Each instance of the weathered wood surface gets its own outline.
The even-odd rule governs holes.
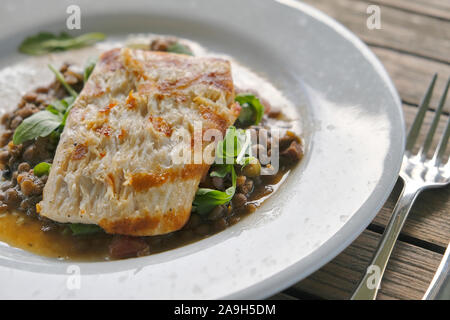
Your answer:
[[[417,200],[404,227],[402,234],[406,236],[418,239],[419,241],[428,242],[445,248],[450,240],[450,187],[440,189],[428,190],[421,194]],[[400,182],[395,191],[372,223],[383,228],[387,223],[395,205],[399,191],[401,190],[401,184]],[[442,135],[449,116],[442,115],[433,142],[433,151],[439,139]],[[417,108],[405,105],[403,108],[408,129],[416,114]],[[430,124],[435,112],[429,112],[426,116],[424,123],[424,130]],[[424,142],[426,130],[419,136],[416,148]]]
[[[369,45],[379,46],[443,62],[448,64],[450,61],[450,22],[445,20],[438,19],[418,13],[398,9],[391,6],[386,6],[380,5],[381,11],[381,29],[370,30],[367,26],[366,22],[368,17],[367,10],[368,6],[374,3],[369,1],[351,0],[308,0],[303,1],[321,10],[337,20],[350,29]],[[426,6],[427,0],[421,1]],[[442,0],[443,3],[447,0]]]
[[[401,53],[384,48],[370,47],[384,65],[398,91],[403,102],[412,105],[418,105],[430,82],[434,74],[438,72],[438,78],[435,85],[434,94],[430,102],[430,106],[433,110],[438,106],[440,98],[443,92],[447,80],[450,76],[450,65],[437,62],[419,57]],[[448,113],[450,112],[450,99],[447,99],[444,110]]]
[[[288,295],[290,294],[283,293],[279,293],[269,298],[268,300],[300,300],[294,296]]]
[[[324,267],[291,288],[291,294],[297,290],[301,293],[306,292],[327,299],[348,299],[351,295],[366,268],[371,257],[381,237],[378,233],[367,230],[336,258]],[[442,255],[404,242],[398,241],[386,271],[380,289],[378,299],[421,299],[425,292],[439,264]]]
[[[411,125],[421,99],[434,73],[440,74],[429,109],[436,109],[445,84],[450,75],[450,0],[376,0],[372,1],[350,0],[306,0],[305,2],[335,18],[359,36],[374,52],[385,66],[401,96],[407,128]],[[417,200],[404,227],[403,231],[394,251],[381,286],[379,299],[421,299],[439,264],[444,250],[450,240],[450,187],[442,189],[425,191]],[[393,192],[368,229],[341,254],[328,264],[304,280],[283,292],[290,297],[328,299],[346,299],[350,297],[374,252],[394,207],[402,186],[400,181]],[[369,30],[366,26],[367,15],[366,9],[371,4],[379,5],[381,9],[382,30]],[[450,97],[445,106],[434,141],[434,147],[445,127],[450,111]],[[434,115],[434,111],[430,110],[425,121],[426,129]],[[425,129],[419,136],[418,146],[423,142],[426,133]]]
[[[450,1],[434,0],[426,0],[428,1],[420,0],[372,0],[371,3],[375,4],[388,6],[406,11],[437,18],[439,19],[450,20]]]

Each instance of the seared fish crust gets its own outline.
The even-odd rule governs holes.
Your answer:
[[[112,49],[103,54],[72,108],[58,146],[52,168],[43,192],[43,199],[38,206],[41,215],[59,222],[97,224],[109,233],[143,236],[163,234],[180,229],[187,221],[190,215],[192,202],[202,176],[206,174],[210,164],[206,162],[177,163],[173,160],[180,148],[187,144],[179,139],[182,133],[189,133],[192,139],[188,144],[193,155],[194,144],[194,126],[201,123],[203,132],[207,129],[217,129],[223,134],[236,119],[239,110],[234,102],[234,93],[230,63],[222,59],[195,57],[185,55],[129,49]],[[203,142],[202,151],[209,147],[213,151],[213,142]]]

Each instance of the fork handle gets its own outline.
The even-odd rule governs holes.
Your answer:
[[[415,186],[414,184],[405,182],[405,184],[399,199],[397,202],[392,215],[382,237],[378,247],[364,275],[351,298],[353,300],[373,300],[375,299],[386,267],[394,246],[414,202],[421,189]]]

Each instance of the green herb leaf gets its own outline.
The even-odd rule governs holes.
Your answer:
[[[46,110],[56,115],[57,115],[61,112],[53,105],[48,105],[46,108]]]
[[[46,110],[40,111],[25,119],[16,129],[13,138],[13,143],[17,145],[29,140],[39,137],[44,137],[51,135],[52,140],[56,143],[59,139],[60,132],[55,132],[56,129],[61,128],[57,131],[62,131],[64,125],[68,114],[76,98],[71,96],[61,100],[57,101],[46,107]]]
[[[62,32],[58,35],[47,32],[41,32],[37,34],[26,38],[19,47],[20,52],[31,55],[40,55],[51,52],[58,51],[62,51],[71,49],[84,47],[105,39],[107,37],[102,33],[89,33],[74,37],[64,32]]]
[[[261,103],[258,98],[251,94],[238,94],[234,99],[241,105],[242,109],[238,118],[239,122],[243,125],[247,126],[252,125],[257,125],[261,121],[264,114],[264,107]]]
[[[64,127],[66,123],[67,118],[73,106],[76,99],[73,97],[68,97],[62,100],[65,106],[66,105],[67,105],[63,113],[63,117],[61,125],[61,132]]]
[[[62,121],[62,129],[65,126],[68,116],[73,106],[73,103],[69,105],[64,114]]]
[[[214,166],[214,170],[210,173],[211,176],[224,178],[227,174],[231,173],[232,181],[232,186],[224,191],[222,191],[206,188],[199,188],[196,194],[193,204],[194,210],[200,214],[204,214],[209,212],[216,206],[228,203],[234,196],[236,189],[236,175],[234,167],[235,164],[246,166],[251,163],[255,158],[251,156],[251,141],[250,136],[244,129],[237,129],[233,126],[230,126],[227,130],[224,139],[218,142],[216,149],[216,158]]]
[[[48,66],[53,73],[54,73],[57,79],[64,87],[67,91],[72,97],[76,98],[78,95],[74,89],[65,81],[64,77],[60,72],[60,71],[51,65],[49,64]]]
[[[61,133],[60,131],[62,131],[60,126],[60,130],[53,131],[49,136],[50,143],[54,145],[57,145],[59,141]]]
[[[50,65],[49,66],[52,72],[54,72],[55,76],[71,95],[70,97],[67,97],[59,101],[57,101],[52,105],[47,107],[47,110],[53,113],[58,112],[62,115],[61,128],[61,132],[65,125],[67,118],[72,107],[78,95],[74,89],[66,82],[63,75],[57,69]],[[86,70],[85,75],[86,77]]]
[[[214,170],[210,174],[211,177],[218,177],[223,178],[229,173],[231,173],[233,165],[222,164],[224,165],[215,165]]]
[[[42,162],[38,164],[33,168],[33,170],[34,174],[39,177],[45,175],[49,175],[51,167],[51,164],[50,164],[46,162]]]
[[[90,57],[92,58],[89,58],[85,67],[84,72],[83,79],[84,77],[84,83],[86,83],[89,77],[94,69],[97,62],[97,58]]]
[[[169,52],[181,54],[184,54],[193,56],[193,54],[191,50],[186,46],[178,42],[176,42],[168,47],[167,50]]]
[[[248,165],[251,164],[256,164],[258,161],[255,157],[251,156],[247,156],[246,158],[245,156],[239,164],[243,167],[240,169],[242,169]]]
[[[103,232],[103,229],[97,225],[92,224],[88,224],[74,223],[76,224],[71,224],[68,226],[72,232],[72,234],[76,236],[81,235],[85,235]]]
[[[38,112],[27,118],[17,127],[14,133],[13,140],[14,145],[18,145],[26,141],[39,137],[43,137],[47,136],[60,126],[63,118],[61,114],[55,114],[47,110],[42,111]]]
[[[216,190],[207,188],[200,188],[197,190],[195,198],[193,204],[195,207],[195,211],[200,214],[204,214],[209,212],[215,207],[230,202],[234,195],[236,190],[236,174],[233,166],[230,166],[231,170],[232,178],[232,186],[223,191]]]
[[[69,85],[68,85],[63,76],[57,69],[50,65],[49,66],[50,70],[54,73],[56,77],[71,95],[61,100],[56,101],[46,107],[46,110],[40,111],[25,119],[15,130],[13,138],[13,143],[17,145],[29,140],[39,137],[45,137],[51,134],[52,141],[57,142],[66,122],[69,113],[78,95],[76,91]],[[59,128],[58,132],[54,131]]]
[[[67,110],[70,105],[72,105],[75,100],[75,98],[71,96],[64,99],[55,101],[50,105],[47,106],[46,110],[47,110],[55,114],[62,113],[60,114],[64,114]]]
[[[239,164],[246,155],[250,155],[251,140],[250,137],[245,130],[241,129],[237,129],[233,126],[230,126],[227,130],[225,136],[223,140],[218,142],[216,149],[216,158],[215,162],[218,164]]]
[[[239,152],[240,148],[240,138],[239,140],[240,128],[238,131],[235,126],[230,126],[227,130],[225,136],[223,140],[219,141],[216,147],[216,158],[215,162],[219,164],[233,164],[235,158]]]

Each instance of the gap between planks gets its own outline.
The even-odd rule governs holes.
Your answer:
[[[328,0],[306,0],[305,2],[333,17],[354,32],[363,40],[372,44],[410,52],[417,55],[449,63],[450,59],[448,52],[450,52],[450,22],[426,16],[413,12],[409,12],[380,4],[381,12],[381,29],[368,30],[366,23],[369,16],[366,11],[371,2],[358,0],[336,0],[331,2]]]
[[[425,272],[425,276],[419,277],[422,286],[410,285],[401,279],[412,275],[399,273],[389,267],[379,298],[393,298],[420,299],[427,287],[440,261],[441,255],[426,249],[428,243],[443,247],[447,245],[449,234],[449,220],[446,214],[450,209],[449,197],[449,187],[445,189],[432,190],[420,196],[410,215],[402,234],[402,238],[418,239],[426,244],[421,247],[401,241],[397,242],[400,249],[394,249],[394,254],[400,250],[407,248],[410,252],[402,252],[403,256],[413,255],[412,262],[414,273]],[[450,74],[450,67],[448,61],[448,56],[440,57],[431,55],[429,60],[426,56],[428,52],[414,44],[411,53],[409,43],[401,40],[391,48],[393,39],[384,40],[379,38],[371,38],[360,34],[362,30],[352,30],[369,43],[370,47],[380,59],[393,79],[403,101],[413,105],[419,103],[433,74],[438,70],[440,75],[436,84],[435,93],[431,102],[431,107],[435,107],[443,88],[445,82]],[[348,286],[349,279],[343,278],[339,284],[334,283],[342,274],[334,272],[338,265],[342,267],[348,266],[345,259],[360,254],[364,252],[368,262],[381,235],[367,229],[355,242],[340,255],[326,266],[295,286],[290,288],[285,292],[294,297],[297,292],[300,296],[309,295],[316,297],[340,299],[349,297],[353,289]],[[341,21],[351,29],[359,18],[360,26],[365,25],[365,20],[368,16],[361,10],[367,8],[368,2],[360,1],[354,1],[356,10],[360,11],[361,15],[355,15],[355,10],[347,10],[348,6],[352,6],[351,1],[344,0],[336,1],[341,8],[337,8],[336,3],[330,5],[322,0],[311,1],[306,1]],[[415,7],[411,10],[404,8],[395,8],[395,6],[406,6],[407,2],[400,0],[395,0],[388,6],[384,6],[381,11],[388,11],[388,21],[392,20],[392,11],[402,12],[408,16],[421,15],[421,12],[411,12],[424,5],[421,1],[415,1]],[[374,225],[384,229],[391,213],[397,197],[390,198],[374,221]],[[414,117],[417,108],[404,104],[405,118],[408,126]],[[367,240],[368,234],[373,246],[368,255],[363,245],[357,245],[360,238]],[[423,28],[424,22],[437,23],[432,19],[417,19],[411,29]],[[365,268],[358,263],[349,265],[360,268],[358,275],[349,281],[355,286]],[[399,264],[406,263],[403,258],[393,256],[390,264],[394,267]],[[353,15],[351,19],[339,19],[339,13],[344,10]],[[429,262],[433,267],[423,270],[423,262]],[[433,6],[433,11],[439,5],[439,1],[433,0]],[[448,112],[450,108],[447,101],[444,111]],[[403,287],[403,292],[396,292],[397,287]],[[446,32],[444,39],[448,44],[448,36]],[[421,252],[419,259],[415,256],[416,252]],[[377,4],[383,4],[384,0],[378,0]],[[396,36],[401,36],[401,32],[394,32]],[[428,123],[433,115],[427,115]],[[441,120],[440,130],[442,131],[442,123],[446,120]],[[423,256],[427,256],[427,261],[423,261]],[[399,19],[402,24],[405,19]],[[443,39],[438,37],[438,43]]]
[[[430,82],[434,73],[439,74],[436,84],[434,94],[430,103],[430,108],[436,108],[437,105],[446,83],[450,76],[450,63],[443,63],[431,60],[425,57],[422,57],[403,52],[406,49],[410,50],[410,43],[401,43],[394,48],[389,48],[384,46],[382,41],[372,41],[371,35],[380,38],[386,33],[382,30],[372,30],[370,34],[363,38],[372,50],[382,62],[393,81],[403,101],[411,105],[418,105]],[[357,15],[360,25],[357,29],[355,23],[346,22],[345,8],[335,3],[331,4],[322,0],[315,1],[307,0],[307,2],[328,14],[336,18],[358,35],[361,36],[359,30],[361,26],[365,26],[365,19],[368,17],[365,11]],[[450,113],[450,99],[448,99],[444,109],[446,113]],[[440,24],[439,20],[430,19],[427,23]],[[450,44],[450,33],[442,39]],[[401,34],[397,34],[393,28],[394,38],[398,37],[401,38]],[[412,30],[423,27],[419,25],[417,26],[412,26]],[[351,4],[349,0],[344,0],[347,6]],[[345,10],[339,16],[334,12],[338,12]],[[354,11],[350,11],[348,15],[354,15]],[[447,51],[446,55],[448,60],[449,56]]]
[[[366,229],[354,242],[332,261],[319,270],[290,288],[288,292],[292,296],[308,294],[326,299],[349,299],[368,264],[379,242],[381,235]],[[398,240],[395,247],[382,281],[379,293],[378,299],[421,299],[429,285],[439,265],[442,255]]]
[[[381,47],[372,46],[371,48],[385,66],[403,100],[410,105],[403,104],[406,126],[410,126],[418,109],[412,105],[417,105],[425,92],[434,73],[439,72],[433,96],[430,104],[432,108],[436,107],[441,96],[446,82],[450,75],[450,65],[441,63],[424,58],[409,55]],[[446,213],[450,212],[450,189],[449,187],[442,189],[430,190],[423,193],[418,199],[403,230],[403,237],[418,238],[420,245],[433,244],[427,247],[432,249],[434,245],[445,248],[450,239],[450,216]],[[388,221],[396,201],[397,197],[390,198],[373,222],[375,226],[384,228]],[[436,146],[445,126],[448,116],[443,115],[434,139],[433,147]],[[312,6],[317,4],[328,7],[326,11],[339,12],[343,8],[337,8],[336,3],[331,4],[321,0],[312,2]],[[427,127],[431,121],[433,113],[428,112],[423,126]],[[443,109],[447,114],[450,110],[450,95]],[[419,137],[419,145],[425,139],[426,130]],[[350,0],[338,1],[338,4],[350,5]],[[407,5],[400,0],[394,0],[395,5]],[[433,1],[434,8],[439,8],[439,1]],[[416,6],[423,6],[423,2],[416,0]],[[360,0],[351,0],[361,4]],[[365,19],[364,15],[359,19]],[[428,23],[434,21],[429,19]],[[437,19],[435,22],[440,23]]]
[[[427,288],[442,257],[436,248],[426,243],[434,244],[443,248],[447,246],[450,239],[450,221],[448,213],[450,209],[450,188],[430,190],[419,196],[402,231],[401,238],[412,239],[407,242],[399,240],[396,245],[383,281],[379,297],[381,299],[421,299]],[[301,299],[314,299],[318,298],[333,299],[348,299],[362,275],[381,237],[382,232],[388,221],[400,191],[397,185],[397,190],[393,192],[380,212],[372,223],[381,228],[379,233],[367,230],[341,254],[327,265],[309,277],[284,292],[289,295]],[[405,119],[408,127],[410,126],[418,108],[404,105]],[[442,116],[436,135],[436,142],[448,117]],[[434,112],[429,112],[424,122],[425,127],[430,122]],[[424,135],[420,135],[419,143],[423,142]]]
[[[446,0],[371,0],[371,3],[378,5],[382,5],[400,10],[407,12],[439,19],[446,21],[450,21],[450,2]]]
[[[424,191],[417,199],[403,228],[402,235],[407,237],[416,238],[421,241],[430,243],[441,247],[445,249],[450,241],[450,186],[443,188]],[[371,224],[384,228],[388,222],[398,197],[401,185],[397,185],[397,191],[395,189]],[[436,132],[433,140],[432,149],[436,148],[438,142],[443,133],[446,124],[448,120],[448,116],[442,115]],[[427,112],[424,122],[424,129],[419,136],[415,149],[417,151],[419,146],[423,143],[426,135],[426,130],[431,122],[435,112]],[[407,128],[410,128],[418,108],[405,105],[403,105],[403,109]],[[450,154],[450,148],[448,148],[446,154]]]
[[[426,59],[408,55],[387,49],[371,46],[370,48],[380,60],[385,67],[400,95],[403,101],[411,105],[418,105],[426,91],[431,80],[434,74],[438,72],[438,78],[435,86],[434,93],[430,102],[430,108],[435,109],[444,90],[446,82],[450,77],[450,65],[440,63]],[[448,113],[450,112],[450,95],[445,104],[444,110]]]

